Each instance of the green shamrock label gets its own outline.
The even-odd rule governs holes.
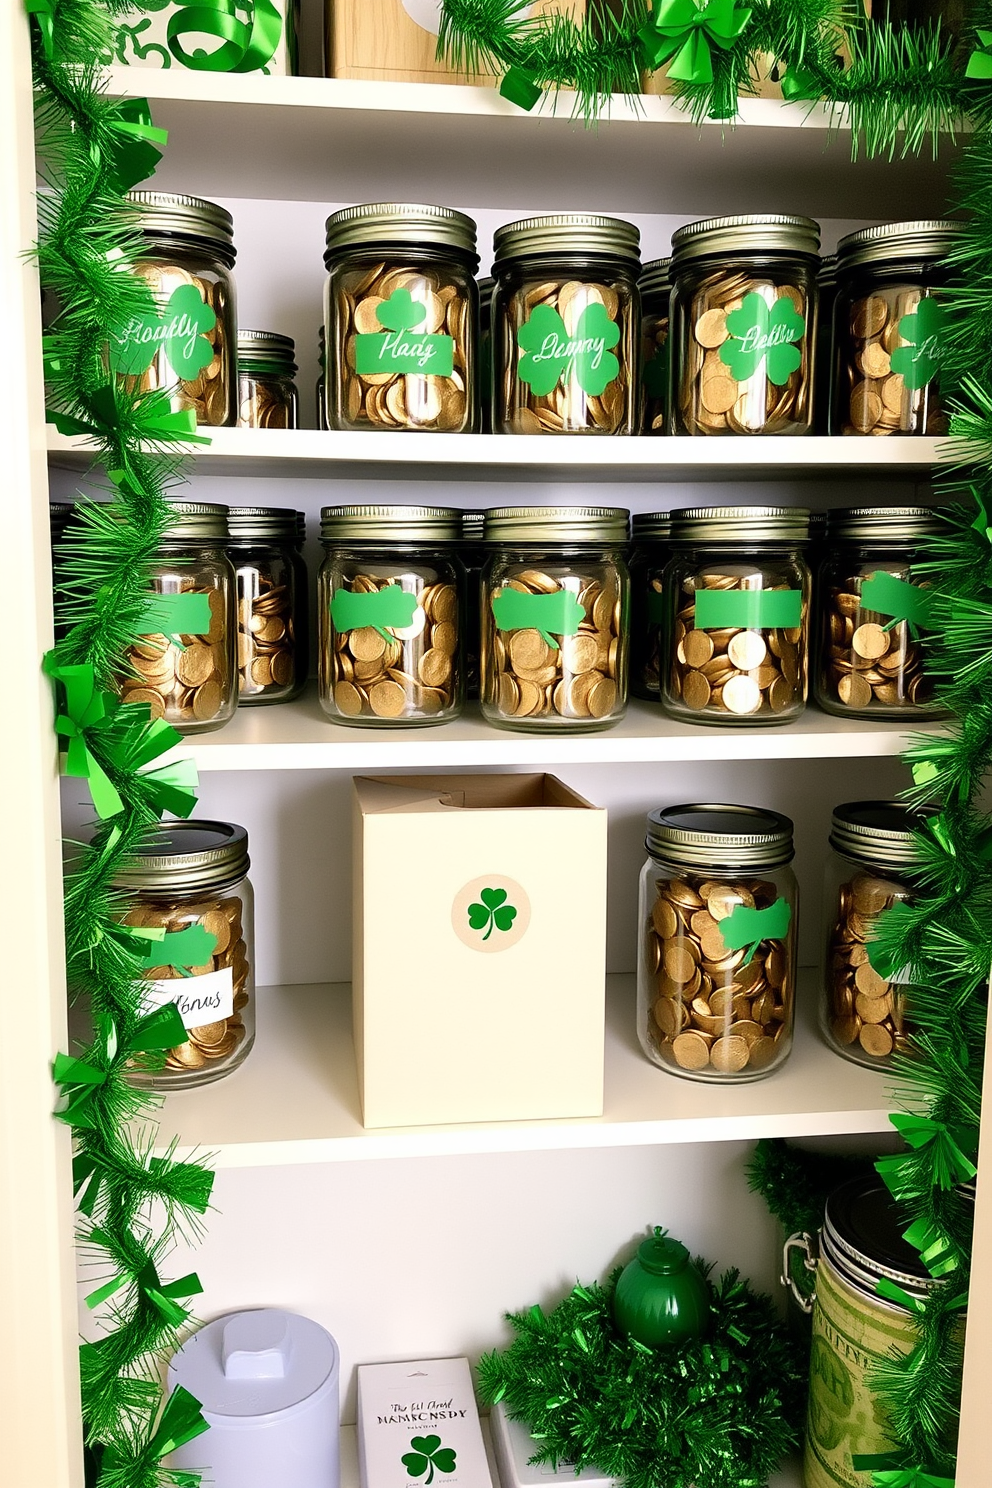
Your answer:
[[[141,961],[142,967],[169,966],[179,971],[184,975],[189,975],[191,967],[207,965],[214,953],[217,945],[217,937],[201,924],[193,923],[178,932],[167,932],[162,939],[151,942]]]
[[[338,589],[332,598],[330,611],[333,627],[340,633],[368,627],[376,630],[388,643],[396,640],[388,628],[402,629],[410,626],[417,608],[417,600],[414,594],[404,591],[398,584],[390,584],[376,592],[361,593]]]
[[[886,629],[901,621],[906,621],[910,626],[915,638],[918,634],[918,627],[927,625],[930,620],[932,606],[936,596],[932,590],[922,588],[885,571],[878,571],[862,583],[861,598],[863,608],[892,618]]]
[[[922,389],[937,374],[942,354],[942,339],[946,324],[946,311],[943,305],[931,296],[920,300],[915,312],[901,317],[898,328],[900,337],[910,344],[897,348],[891,355],[891,370],[901,375],[910,391]]]
[[[160,350],[164,349],[166,359],[178,378],[187,381],[195,380],[213,359],[214,349],[208,337],[216,325],[216,315],[192,285],[182,285],[173,292],[161,313],[149,290],[146,310],[134,315],[122,335],[111,342],[110,359],[112,371],[126,375],[143,375]]]
[[[486,930],[482,941],[488,941],[494,928],[506,933],[510,930],[517,915],[517,909],[506,902],[509,897],[505,889],[485,888],[480,891],[481,903],[473,903],[468,906],[468,916],[470,927],[474,930]]]
[[[571,636],[576,634],[585,614],[582,606],[574,595],[565,590],[550,594],[526,594],[506,586],[494,595],[491,602],[496,625],[499,630],[536,629],[549,647],[558,651],[559,646],[555,636]]]
[[[400,286],[376,310],[376,319],[386,329],[381,333],[359,333],[356,337],[356,369],[359,374],[404,373],[450,377],[453,371],[453,338],[445,334],[412,333],[427,317],[427,305],[414,299],[407,288]]]
[[[410,1443],[412,1451],[402,1455],[401,1460],[405,1466],[409,1477],[414,1478],[422,1477],[427,1472],[425,1482],[428,1486],[433,1482],[435,1469],[444,1474],[452,1474],[455,1470],[457,1453],[455,1449],[442,1447],[439,1435],[432,1434],[422,1437],[412,1437]]]
[[[727,315],[726,326],[730,338],[721,345],[719,356],[737,382],[745,382],[765,365],[767,378],[776,386],[783,386],[801,363],[801,352],[794,343],[802,340],[806,329],[804,317],[798,313],[791,299],[786,296],[776,299],[770,309],[763,295],[753,292],[745,297],[740,308]]]
[[[518,364],[518,377],[538,396],[545,396],[555,388],[561,378],[574,378],[580,389],[590,396],[600,396],[619,373],[619,361],[610,348],[617,346],[620,336],[619,327],[609,316],[604,305],[598,302],[587,305],[579,316],[574,336],[570,337],[558,311],[547,305],[538,305],[517,333],[518,346],[523,353]]]
[[[771,905],[760,910],[739,903],[719,925],[724,944],[729,952],[747,948],[747,954],[741,967],[749,965],[761,942],[767,939],[780,939],[785,937],[791,924],[792,912],[791,906],[786,899],[778,899]]]
[[[140,622],[148,635],[164,634],[174,646],[184,650],[181,635],[207,635],[210,629],[211,619],[209,595],[204,593],[185,591],[175,594],[158,594],[149,596],[144,608]]]

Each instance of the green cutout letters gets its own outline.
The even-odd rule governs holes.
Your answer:
[[[508,895],[506,889],[484,888],[480,894],[481,903],[477,902],[468,905],[468,916],[470,927],[474,930],[486,930],[482,941],[488,941],[494,928],[506,933],[511,929],[518,912],[515,907],[507,903]]]
[[[699,629],[748,628],[798,628],[802,620],[802,590],[719,591],[715,590],[697,590],[695,597],[695,627]]]
[[[742,306],[727,316],[726,324],[730,338],[720,346],[720,358],[736,381],[745,382],[765,364],[769,381],[778,386],[784,385],[791,374],[799,368],[803,356],[795,344],[805,335],[805,321],[789,297],[777,298],[770,309],[762,295],[753,292],[745,296]]]
[[[604,305],[598,302],[586,305],[579,316],[573,337],[569,337],[564,322],[557,310],[547,305],[538,305],[517,333],[518,344],[522,352],[518,367],[518,377],[538,396],[548,395],[563,377],[572,377],[588,396],[600,396],[619,373],[619,361],[610,348],[617,346],[620,336],[619,326],[608,316]]]
[[[426,305],[412,297],[408,288],[401,286],[376,310],[376,318],[384,328],[383,333],[360,333],[356,336],[355,363],[358,374],[405,373],[450,377],[453,371],[453,338],[445,334],[414,333],[416,327],[422,324],[428,314]]]
[[[791,924],[792,912],[791,906],[786,899],[779,899],[769,906],[760,910],[739,903],[726,918],[718,923],[724,943],[728,951],[735,951],[747,947],[747,954],[742,966],[749,965],[762,940],[785,938]]]
[[[112,371],[127,375],[141,375],[148,369],[158,352],[164,348],[166,360],[178,377],[187,381],[196,379],[213,359],[214,350],[208,336],[216,324],[216,315],[192,285],[182,285],[173,292],[162,312],[149,291],[146,310],[132,317],[122,336],[111,342],[110,360]]]
[[[422,1477],[426,1473],[425,1485],[433,1483],[435,1466],[440,1473],[450,1474],[455,1471],[457,1453],[455,1449],[442,1447],[440,1437],[434,1434],[428,1436],[411,1438],[410,1445],[413,1450],[400,1458],[406,1468],[408,1476],[412,1478]]]
[[[368,627],[374,629],[389,643],[396,639],[387,628],[401,629],[410,626],[417,608],[417,596],[403,590],[399,585],[390,584],[377,592],[361,593],[338,589],[333,595],[330,608],[331,619],[335,630],[342,633]]]
[[[498,630],[536,629],[547,644],[555,650],[560,649],[554,635],[565,637],[575,635],[585,614],[582,606],[574,595],[564,590],[551,594],[525,594],[505,586],[492,599],[492,608]]]

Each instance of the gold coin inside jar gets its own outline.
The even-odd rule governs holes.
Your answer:
[[[698,1032],[691,1031],[677,1035],[672,1044],[672,1051],[678,1064],[683,1068],[694,1070],[702,1069],[709,1064],[710,1050],[704,1037]]]
[[[728,656],[735,667],[742,671],[753,671],[760,667],[765,660],[767,653],[766,643],[758,632],[751,630],[743,630],[734,635],[728,644]]]
[[[730,712],[739,715],[745,715],[757,712],[761,705],[761,691],[756,680],[739,673],[727,681],[723,689],[723,701]]]

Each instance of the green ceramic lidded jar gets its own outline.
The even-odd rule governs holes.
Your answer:
[[[686,1246],[657,1229],[654,1235],[641,1242],[635,1257],[624,1269],[618,1279],[613,1300],[614,1318],[621,1332],[650,1348],[680,1344],[701,1336],[705,1330],[711,1309],[709,1288],[704,1277],[691,1262]]]

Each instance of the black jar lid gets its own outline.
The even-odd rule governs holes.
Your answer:
[[[917,1251],[903,1237],[906,1218],[878,1175],[873,1173],[849,1181],[838,1188],[827,1199],[820,1241],[821,1253],[854,1289],[878,1302],[877,1283],[884,1279],[893,1282],[915,1299],[924,1298],[943,1283],[931,1277]]]
[[[915,834],[937,807],[912,808],[898,801],[864,800],[839,805],[833,810],[829,843],[840,852],[871,865],[875,864],[896,870],[911,870],[921,865]]]
[[[738,871],[751,869],[764,870],[787,864],[794,857],[793,824],[789,818],[773,810],[736,804],[684,804],[652,811],[647,818],[646,847],[652,856],[680,866],[698,870]]]

